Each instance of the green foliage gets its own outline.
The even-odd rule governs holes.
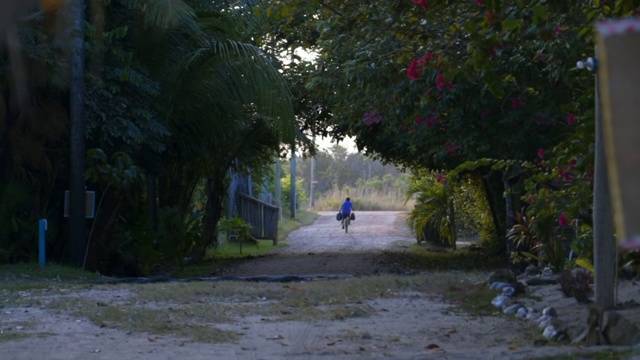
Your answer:
[[[291,177],[285,177],[281,179],[281,183],[282,199],[281,203],[284,211],[286,212],[290,212],[291,196]],[[296,208],[299,208],[301,204],[308,203],[308,194],[304,185],[304,179],[296,179]]]
[[[5,184],[0,183],[0,264],[9,263],[13,263],[19,261],[28,261],[34,258],[35,253],[37,249],[37,232],[38,230],[37,221],[33,220],[30,210],[33,203],[33,192],[26,186],[18,182],[13,181]]]
[[[407,224],[417,236],[419,240],[427,238],[427,241],[434,241],[434,239],[428,239],[425,232],[433,228],[439,236],[437,242],[442,238],[451,245],[455,247],[456,235],[456,227],[454,215],[453,194],[454,188],[441,180],[437,180],[435,175],[430,175],[420,178],[413,177],[409,187],[407,196],[410,197],[416,196],[416,202],[415,207],[409,214],[407,218]]]
[[[539,211],[537,216],[527,216],[523,210],[516,213],[516,224],[507,232],[507,239],[515,244],[515,252],[511,254],[512,258],[516,263],[525,260],[521,257],[532,260],[539,264],[550,266],[554,272],[559,272],[563,270],[567,264],[569,252],[568,246],[566,243],[565,235],[560,232],[566,229],[555,225],[555,218],[549,216],[549,212]]]
[[[586,269],[581,268],[577,268],[572,270],[563,270],[560,274],[558,281],[565,296],[570,297],[574,297],[579,303],[587,303],[591,290],[591,285],[593,282],[593,277],[591,272]]]
[[[232,218],[223,217],[218,224],[218,229],[227,233],[228,237],[237,238],[237,242],[240,244],[239,250],[241,255],[243,252],[243,244],[251,242],[257,244],[258,244],[258,240],[254,238],[251,234],[252,230],[252,226],[240,218],[236,217]]]
[[[110,187],[117,189],[128,189],[133,186],[140,186],[144,180],[144,175],[141,170],[133,161],[129,155],[123,152],[115,152],[109,161],[106,154],[103,150],[99,149],[89,149],[87,152],[87,168],[85,177],[89,182],[100,184],[105,188]]]
[[[154,242],[154,247],[161,255],[160,260],[163,264],[175,267],[182,267],[189,252],[195,243],[202,237],[201,230],[201,225],[203,213],[199,211],[183,216],[180,210],[176,208],[171,207],[169,208],[161,208],[158,213],[159,225],[157,236]]]

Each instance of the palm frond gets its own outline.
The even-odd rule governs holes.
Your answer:
[[[120,2],[130,7],[138,10],[143,14],[144,22],[147,27],[157,27],[165,29],[169,29],[178,26],[188,26],[196,29],[196,14],[193,8],[188,4],[181,0],[120,0]]]

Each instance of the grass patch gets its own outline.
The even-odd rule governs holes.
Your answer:
[[[454,251],[450,249],[429,247],[422,244],[413,244],[410,248],[410,253],[405,255],[411,267],[417,270],[434,270],[438,271],[449,270],[474,271],[493,270],[504,267],[505,259],[494,255],[488,254],[486,250],[481,248],[471,247],[460,248]]]
[[[30,334],[7,331],[0,331],[0,342],[18,340],[30,337]]]
[[[210,276],[215,273],[217,269],[227,266],[234,261],[239,259],[256,257],[266,255],[270,253],[275,249],[287,246],[284,242],[289,233],[303,226],[310,225],[318,218],[319,214],[303,210],[297,211],[297,218],[293,219],[286,217],[282,219],[278,222],[278,245],[273,246],[273,240],[259,240],[257,244],[253,243],[242,243],[242,253],[240,253],[240,244],[235,241],[226,241],[219,244],[217,248],[213,248],[208,250],[204,260],[200,263],[187,266],[183,268],[174,270],[172,276],[178,278],[206,276]]]
[[[49,283],[54,282],[60,282],[72,280],[91,280],[96,279],[100,276],[77,268],[52,263],[48,264],[41,268],[38,263],[17,263],[19,264],[3,265],[0,266],[0,283],[4,284],[8,283],[15,284],[36,284],[45,281]]]
[[[464,312],[473,316],[489,316],[501,312],[491,304],[491,300],[499,294],[494,290],[490,290],[486,284],[453,283],[443,288],[443,297],[451,303],[458,305],[457,311]]]
[[[215,343],[234,341],[237,337],[233,332],[222,330],[215,327],[216,323],[232,320],[228,306],[217,307],[206,304],[141,303],[135,299],[131,299],[127,304],[111,305],[103,301],[80,297],[71,298],[67,297],[54,300],[48,304],[48,308],[67,313],[79,318],[86,318],[98,326],[130,331],[148,332],[157,335],[171,334],[193,341]]]
[[[283,247],[282,243],[274,246],[272,240],[258,240],[257,243],[245,243],[241,244],[236,241],[228,241],[220,245],[215,249],[210,250],[207,254],[207,258],[212,258],[235,259],[240,258],[261,256],[269,253],[276,248]]]
[[[581,352],[578,354],[567,354],[555,356],[541,357],[535,358],[538,360],[584,360],[588,359],[599,360],[610,360],[627,359],[636,358],[636,356],[640,355],[640,350],[632,349],[627,349],[623,350],[609,350],[585,353]]]
[[[18,263],[20,264],[0,265],[0,293],[4,299],[3,304],[11,303],[17,305],[28,303],[29,298],[21,295],[22,292],[45,291],[55,286],[62,288],[71,288],[77,286],[77,283],[92,280],[99,279],[100,276],[77,268],[51,263],[42,268],[36,263]]]
[[[283,217],[278,223],[278,242],[284,241],[291,232],[301,227],[313,224],[319,216],[317,213],[312,212],[304,210],[298,210],[295,219],[288,217]]]
[[[368,304],[371,299],[390,298],[402,299],[413,296],[434,298],[438,301],[443,300],[459,307],[460,311],[479,316],[493,314],[497,311],[490,306],[493,293],[482,284],[485,275],[477,273],[442,271],[408,276],[392,275],[371,276],[338,280],[327,280],[296,283],[249,283],[240,281],[192,282],[174,282],[147,284],[89,285],[74,285],[73,292],[57,283],[45,290],[25,292],[29,296],[11,292],[18,298],[25,299],[52,313],[70,315],[80,319],[88,319],[97,326],[113,328],[125,331],[147,332],[153,335],[173,335],[192,341],[211,343],[222,343],[234,341],[238,335],[227,327],[241,318],[258,317],[274,322],[295,320],[310,322],[321,320],[337,321],[374,316],[377,310]],[[5,340],[13,339],[14,335],[4,335]]]

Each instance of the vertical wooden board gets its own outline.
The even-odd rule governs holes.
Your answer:
[[[626,19],[615,21],[605,21],[597,24],[598,40],[599,78],[604,124],[605,145],[617,238],[622,247],[630,249],[640,248],[640,19]]]

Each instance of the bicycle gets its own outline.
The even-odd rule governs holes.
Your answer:
[[[345,231],[345,233],[348,233],[348,228],[350,224],[350,216],[347,216],[343,218],[343,227]]]

